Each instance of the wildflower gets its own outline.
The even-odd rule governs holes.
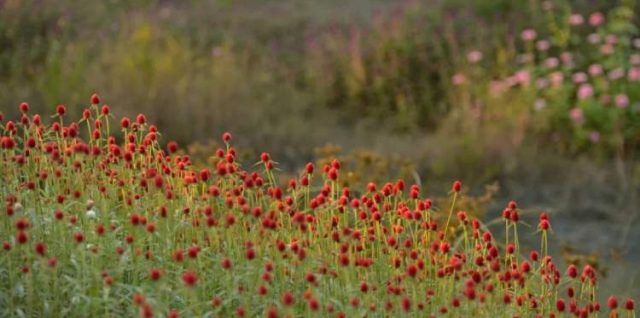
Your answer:
[[[452,191],[455,192],[459,192],[461,189],[462,183],[459,181],[455,181],[452,186]]]
[[[467,55],[467,60],[471,63],[476,63],[482,60],[483,56],[482,52],[481,52],[477,50],[472,50],[474,51],[470,51]]]
[[[627,95],[623,94],[619,94],[615,96],[615,105],[619,108],[626,108],[629,104],[629,99]]]
[[[100,97],[95,93],[91,96],[90,101],[91,99],[91,104],[96,105],[100,103]]]
[[[289,292],[284,292],[281,298],[283,305],[288,306],[292,305],[293,304],[295,300],[293,295]]]
[[[25,102],[21,102],[23,103],[20,103],[19,108],[20,112],[22,112],[24,114],[28,113],[29,109],[29,104]]]
[[[85,213],[85,214],[87,218],[93,220],[94,218],[95,220],[97,216],[95,211],[91,209],[89,210]]]
[[[580,108],[575,107],[570,110],[569,116],[573,123],[577,125],[580,125],[584,123],[584,116],[583,112],[581,108]]]
[[[43,242],[39,242],[35,245],[35,249],[36,253],[40,254],[41,255],[45,255],[46,251],[46,246]]]
[[[575,26],[582,25],[584,22],[584,18],[582,15],[578,14],[571,14],[569,18],[569,21],[570,25]]]
[[[545,231],[549,229],[550,228],[550,224],[549,224],[548,220],[544,219],[539,222],[539,226],[537,227],[543,231]]]
[[[225,269],[230,269],[232,267],[232,263],[230,259],[226,258],[224,259],[223,259],[222,263],[222,267]]]
[[[16,240],[19,244],[23,244],[27,243],[28,239],[28,235],[25,231],[21,230],[16,234]]]
[[[613,297],[615,296],[610,296],[607,300],[607,304],[610,310],[614,310],[618,307],[618,303],[617,298]]]
[[[592,13],[589,17],[589,24],[592,26],[598,26],[604,23],[605,18],[603,13],[599,12],[594,12],[596,13]]]
[[[184,272],[182,276],[182,280],[185,285],[190,287],[195,285],[197,283],[198,277],[196,272],[191,270],[188,270]]]
[[[466,78],[464,74],[460,73],[457,73],[452,76],[452,81],[453,85],[458,86],[462,85],[466,83]]]
[[[624,308],[629,311],[633,311],[635,306],[635,304],[634,300],[629,298],[629,299],[626,300],[624,304]]]
[[[531,29],[524,29],[526,30],[522,31],[521,36],[522,40],[526,41],[527,42],[534,41],[537,36],[537,34],[535,30]]]

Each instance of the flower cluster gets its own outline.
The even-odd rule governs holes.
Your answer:
[[[634,300],[611,297],[605,306],[597,301],[596,288],[598,279],[593,266],[561,268],[547,252],[546,243],[551,224],[547,214],[540,215],[541,250],[522,251],[517,239],[520,209],[513,201],[502,211],[506,234],[505,242],[498,242],[483,222],[457,209],[456,200],[464,193],[462,181],[452,183],[450,204],[441,212],[417,185],[408,185],[402,180],[380,184],[369,183],[365,189],[350,189],[341,185],[342,165],[337,159],[319,168],[308,163],[296,178],[282,182],[275,173],[277,164],[267,152],[249,169],[237,161],[231,133],[222,136],[225,147],[213,150],[213,166],[195,167],[174,141],[162,146],[158,129],[141,114],[134,119],[121,118],[118,136],[113,134],[113,115],[107,105],[99,107],[100,98],[95,94],[78,122],[67,119],[65,106],[59,104],[52,123],[45,123],[38,114],[30,115],[28,103],[20,104],[21,120],[2,122],[0,158],[3,173],[0,180],[4,209],[0,226],[3,249],[0,253],[0,312],[2,316],[159,316],[270,317],[303,316],[331,317],[420,315],[425,316],[533,316],[558,317],[570,314],[582,317],[607,311],[614,315],[634,315]]]

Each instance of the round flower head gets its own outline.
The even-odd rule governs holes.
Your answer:
[[[91,209],[86,212],[86,217],[91,220],[96,219],[97,215],[95,211],[92,209]]]
[[[532,29],[527,29],[523,31],[522,30],[521,37],[522,39],[527,42],[532,41],[536,39],[537,35],[536,31]]]

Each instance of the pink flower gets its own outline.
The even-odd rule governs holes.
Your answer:
[[[588,35],[587,39],[590,44],[596,44],[600,43],[601,39],[599,34],[597,33],[593,33]]]
[[[539,111],[545,108],[546,106],[546,101],[544,100],[545,99],[539,98],[534,101],[534,110]]]
[[[546,67],[551,69],[556,67],[559,65],[559,61],[558,58],[554,57],[550,57],[545,60],[545,63]]]
[[[519,70],[521,71],[517,71],[514,76],[515,76],[517,82],[523,85],[528,85],[530,81],[530,75],[528,71],[524,70]]]
[[[604,71],[603,72],[603,67],[599,64],[593,64],[589,66],[588,71],[590,75],[595,77],[596,76],[602,75]]]
[[[578,94],[577,92],[578,98],[578,99],[583,100],[589,98],[593,95],[593,89],[591,85],[589,84],[581,84],[578,89]]]
[[[453,75],[452,79],[452,83],[457,86],[459,86],[466,83],[466,78],[464,74],[461,73],[457,73]]]
[[[629,59],[629,62],[634,65],[636,65],[640,64],[640,54],[632,54]]]
[[[583,110],[579,108],[575,107],[571,109],[569,115],[570,119],[577,125],[580,125],[584,123],[584,117]]]
[[[581,25],[584,23],[584,19],[582,15],[580,14],[571,14],[569,18],[569,23],[574,26]]]
[[[467,60],[471,63],[476,63],[482,60],[483,56],[482,52],[475,50],[471,51],[467,54]]]
[[[613,70],[611,70],[608,74],[608,76],[610,80],[617,80],[622,78],[625,74],[624,70],[621,68],[617,68]]]
[[[608,44],[614,45],[618,43],[618,37],[614,34],[607,34],[605,38],[605,42]]]
[[[537,50],[542,51],[547,51],[550,47],[551,46],[549,41],[547,40],[540,40],[536,42],[536,46]]]
[[[628,72],[628,80],[631,81],[636,81],[640,80],[640,67],[632,67]]]
[[[629,99],[627,95],[623,94],[619,94],[615,96],[615,103],[618,108],[624,108],[628,107],[629,103]]]
[[[579,84],[584,83],[587,81],[588,77],[584,72],[579,72],[572,75],[574,83]]]
[[[563,52],[562,54],[561,52],[560,58],[562,62],[565,66],[569,67],[573,66],[573,55],[569,52]]]
[[[525,29],[521,34],[521,38],[525,41],[533,41],[537,36],[537,34],[535,30],[531,29]]]
[[[601,54],[606,55],[610,55],[614,53],[614,46],[610,44],[605,44],[601,46],[600,49]]]
[[[601,136],[599,132],[597,131],[591,131],[590,135],[589,136],[590,141],[594,144],[598,143],[600,140]]]
[[[605,19],[604,15],[600,12],[594,12],[596,13],[592,13],[589,18],[589,24],[593,26],[598,26],[604,23]]]

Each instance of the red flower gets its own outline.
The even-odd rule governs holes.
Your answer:
[[[59,106],[58,104],[56,108],[56,112],[59,116],[63,116],[65,114],[66,110],[65,106],[61,104]]]
[[[409,265],[406,271],[409,276],[414,277],[416,276],[417,272],[417,267],[414,265]]]
[[[547,231],[550,227],[549,221],[546,219],[542,219],[539,224],[539,229],[543,231]]]
[[[46,245],[42,242],[38,242],[35,246],[35,250],[38,254],[43,255],[45,255],[46,251]]]
[[[83,233],[79,232],[76,232],[74,235],[74,239],[75,239],[77,243],[82,243],[84,241],[84,237]]]
[[[16,241],[20,244],[25,244],[28,240],[28,234],[24,231],[20,230],[16,235]]]
[[[624,304],[624,308],[627,310],[632,311],[634,310],[635,304],[634,300],[629,298],[629,299],[626,300]]]
[[[452,191],[455,192],[459,192],[461,189],[462,183],[459,181],[455,181],[452,186]]]
[[[610,310],[614,310],[618,307],[618,303],[617,299],[613,296],[610,296],[607,301],[607,304]]]
[[[29,104],[25,102],[22,102],[19,106],[20,111],[23,113],[27,113],[29,110]]]
[[[225,143],[229,142],[232,138],[232,136],[229,132],[225,132],[224,134],[223,132],[222,138]]]
[[[121,128],[128,128],[130,125],[130,119],[126,117],[123,117],[120,122]]]
[[[178,148],[178,144],[174,141],[172,141],[167,144],[167,148],[169,152],[170,153],[174,153],[176,152]]]
[[[144,295],[143,295],[139,293],[135,293],[133,296],[133,302],[137,305],[141,305],[145,303],[145,299]]]
[[[282,303],[286,306],[289,306],[293,304],[295,300],[293,295],[289,292],[284,292],[281,299]]]
[[[188,286],[193,286],[197,283],[198,277],[196,272],[189,270],[188,270],[184,272],[182,276],[183,283]]]
[[[146,123],[146,118],[144,114],[138,114],[136,117],[136,122],[140,125],[142,125]]]
[[[161,269],[155,268],[151,268],[149,272],[149,276],[151,280],[156,281],[160,279],[162,275],[162,273]]]
[[[94,95],[93,93],[90,99],[91,101],[91,104],[96,105],[100,103],[100,98],[95,92]]]

